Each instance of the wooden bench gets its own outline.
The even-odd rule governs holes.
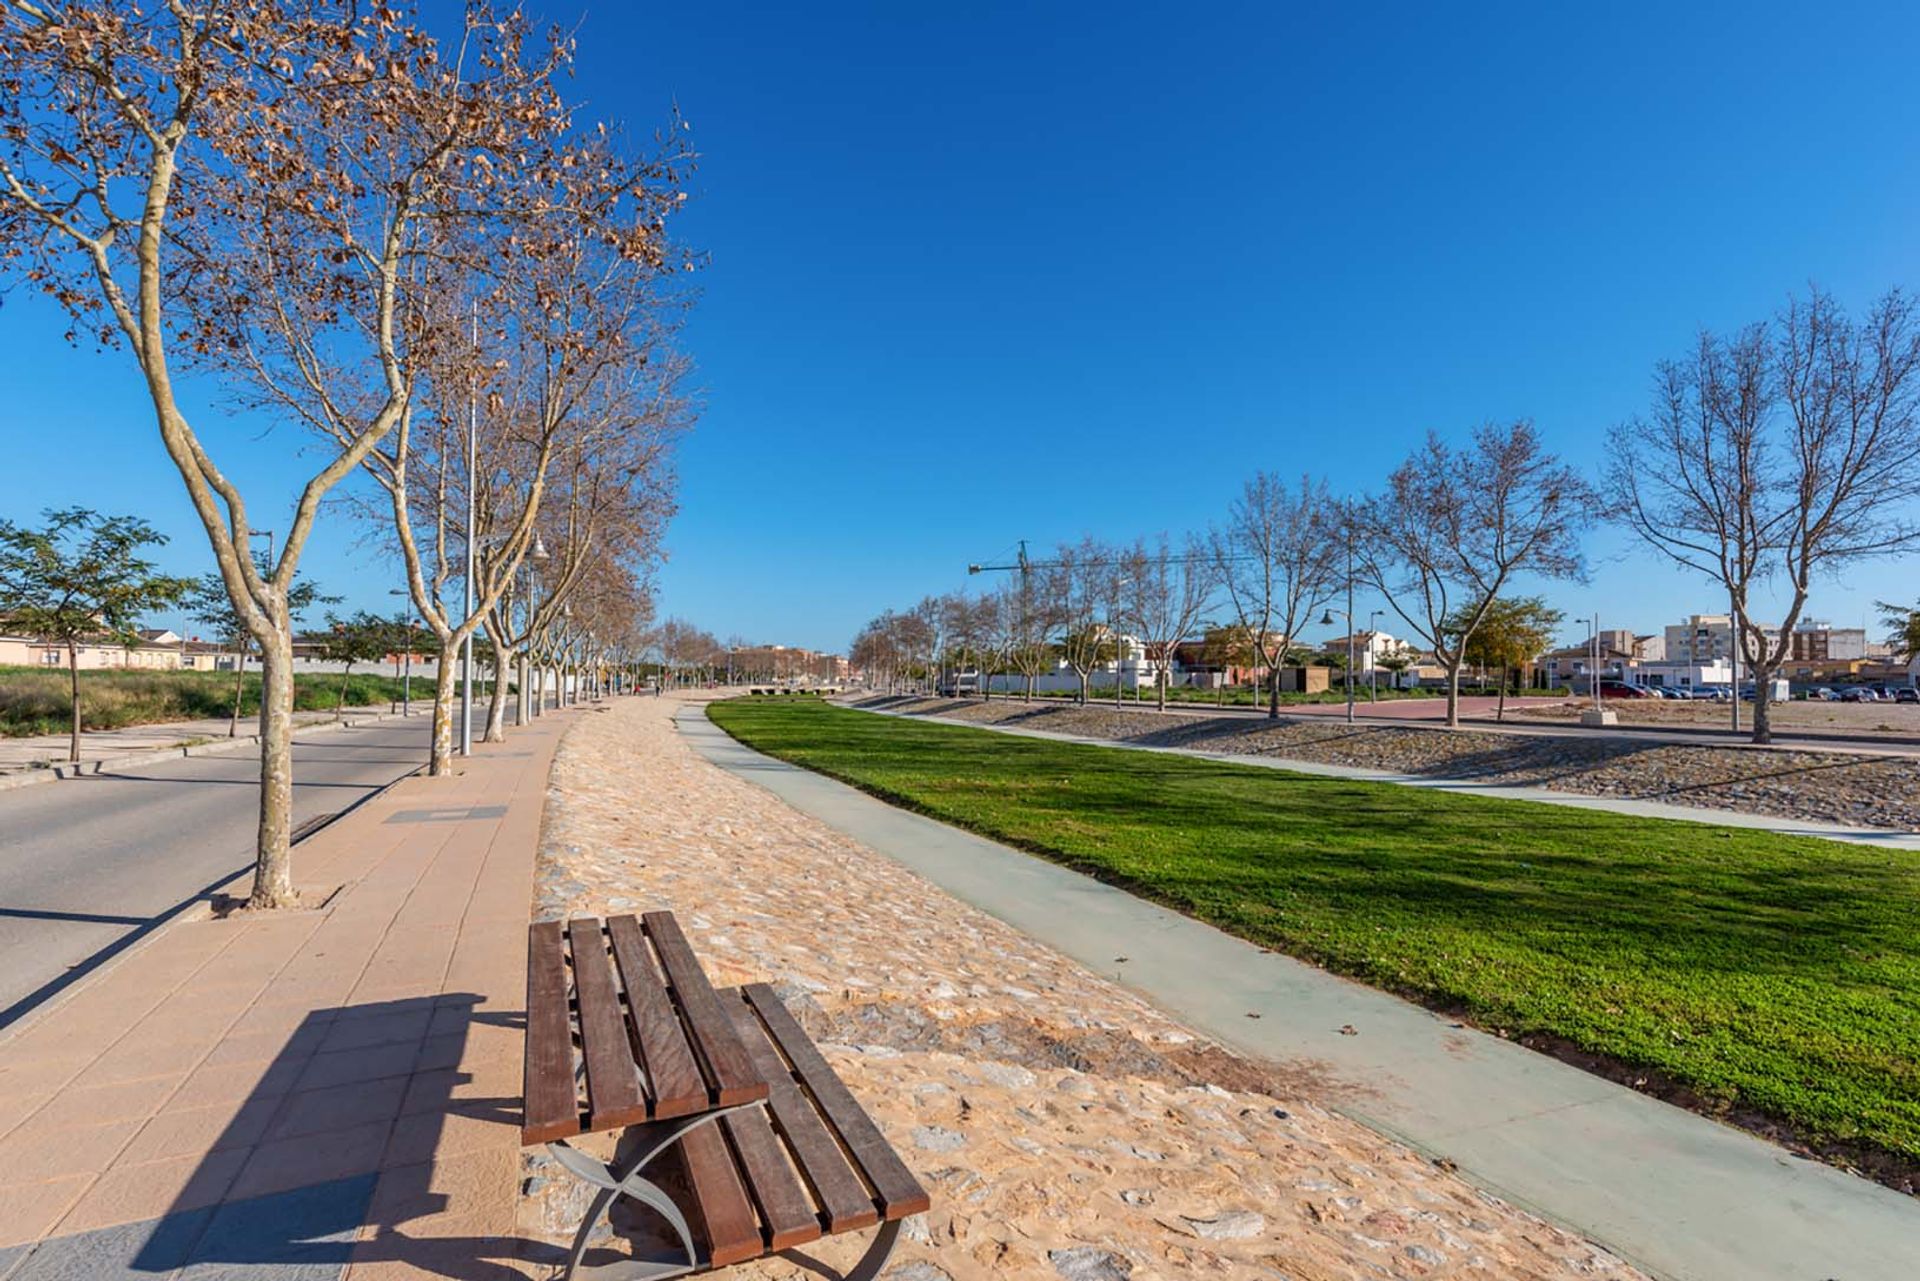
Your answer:
[[[523,1144],[543,1144],[565,1169],[599,1189],[577,1231],[563,1276],[573,1276],[602,1217],[622,1195],[652,1209],[671,1226],[684,1259],[626,1262],[619,1275],[656,1281],[795,1250],[824,1236],[878,1226],[875,1240],[845,1281],[870,1281],[886,1266],[905,1218],[929,1208],[926,1192],[770,988],[762,983],[718,992],[710,983],[671,912],[538,923],[530,927]],[[622,1132],[614,1159],[605,1163],[568,1144],[568,1138],[604,1131]],[[678,1166],[677,1197],[642,1175],[655,1160],[670,1156]]]

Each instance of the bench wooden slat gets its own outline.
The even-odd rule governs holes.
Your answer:
[[[725,1126],[745,1178],[746,1186],[763,1222],[766,1248],[776,1253],[820,1238],[823,1234],[821,1220],[810,1197],[790,1165],[786,1152],[762,1108],[752,1107],[725,1116],[720,1123]]]
[[[694,1217],[699,1221],[710,1255],[710,1267],[719,1268],[758,1257],[766,1251],[759,1225],[724,1139],[716,1124],[705,1124],[692,1129],[678,1141],[687,1179],[693,1191]]]
[[[567,928],[572,951],[590,1125],[594,1131],[619,1128],[646,1120],[648,1112],[635,1064],[611,964],[599,919],[585,916],[571,921]]]
[[[687,1022],[694,1044],[712,1077],[714,1103],[722,1107],[766,1098],[767,1085],[752,1072],[745,1048],[672,913],[650,912],[641,917],[647,934],[652,939]]]
[[[651,959],[639,920],[629,914],[608,919],[607,929],[627,995],[652,1098],[653,1116],[662,1119],[690,1115],[708,1108],[708,1093],[669,997]]]
[[[788,1143],[801,1176],[820,1207],[829,1232],[837,1233],[869,1226],[880,1221],[874,1198],[849,1164],[838,1143],[793,1078],[740,991],[738,999],[744,1041],[755,1066],[772,1085],[767,1106],[774,1127]]]
[[[549,921],[530,925],[527,980],[527,1033],[525,1038],[523,1144],[538,1144],[578,1134],[582,1129],[574,1075],[562,923]]]
[[[747,1178],[749,1189],[759,1207],[769,1235],[769,1249],[777,1252],[822,1236],[822,1218],[764,1110],[752,1109],[728,1115],[725,1121]],[[737,993],[722,993],[722,999],[752,1058],[755,1041],[770,1063],[753,1062],[757,1071],[765,1065],[775,1093],[783,1085],[789,1090],[795,1089],[776,1056],[772,1054],[754,1015]],[[856,1199],[849,1206],[854,1215],[865,1207]]]
[[[883,1218],[891,1220],[926,1211],[930,1205],[929,1196],[767,984],[751,984],[742,989],[821,1110],[876,1192]]]

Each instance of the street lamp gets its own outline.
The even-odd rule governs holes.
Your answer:
[[[1350,724],[1355,723],[1355,701],[1352,677],[1352,668],[1354,661],[1354,632],[1351,613],[1344,611],[1333,611],[1328,607],[1320,621],[1321,625],[1328,626],[1333,624],[1333,614],[1339,612],[1345,620],[1347,633],[1346,676],[1346,721]]]
[[[537,609],[537,564],[551,558],[540,534],[536,531],[533,545],[526,557],[528,572],[528,589],[526,609],[527,635],[527,646],[522,655],[523,669],[522,689],[523,705],[531,706],[531,716],[539,716],[542,711],[540,704],[544,699],[544,688],[540,692],[540,696],[527,703],[532,672],[531,655],[535,614]]]
[[[1369,614],[1369,638],[1368,645],[1370,688],[1370,704],[1377,702],[1378,641],[1377,620],[1384,611],[1376,609]]]
[[[402,716],[411,715],[410,681],[411,673],[411,633],[414,625],[410,615],[410,600],[409,607],[400,611],[397,620],[405,630],[403,641],[404,667],[402,703]],[[398,596],[411,596],[408,591],[400,589],[390,589],[389,595]]]

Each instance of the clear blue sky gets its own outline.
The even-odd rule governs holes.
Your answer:
[[[1911,76],[1920,12],[1910,6],[1700,5],[1283,5],[1207,6],[649,5],[538,0],[549,16],[583,17],[576,89],[589,108],[647,128],[677,99],[704,158],[681,234],[712,255],[690,341],[708,409],[681,456],[682,496],[660,606],[725,634],[838,649],[877,610],[962,584],[966,562],[1090,533],[1117,538],[1204,526],[1253,468],[1324,473],[1342,490],[1373,487],[1424,432],[1530,415],[1557,450],[1597,470],[1605,427],[1644,406],[1654,361],[1685,350],[1696,330],[1758,320],[1812,280],[1858,305],[1890,285],[1918,286],[1920,101]],[[70,502],[142,512],[176,534],[171,558],[193,569],[208,559],[124,357],[66,350],[44,305],[16,294],[0,311],[0,410],[12,465],[0,474],[0,513]],[[1567,612],[1645,631],[1719,603],[1714,591],[1603,534],[1592,583],[1550,591]],[[269,522],[311,460],[287,461],[293,429],[246,421],[212,431]],[[368,606],[385,604],[383,571],[338,518],[314,542],[315,577]],[[1887,565],[1817,593],[1812,614],[1858,624],[1875,596],[1920,596],[1910,568]]]

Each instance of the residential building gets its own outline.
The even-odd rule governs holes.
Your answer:
[[[1732,660],[1734,656],[1733,633],[1731,615],[1692,615],[1679,624],[1665,627],[1664,658],[1668,662],[1709,663],[1716,659]],[[1779,629],[1762,625],[1759,630],[1768,644],[1778,641]]]
[[[1796,626],[1790,636],[1790,660],[1802,663],[1818,663],[1832,661],[1862,660],[1868,657],[1868,643],[1865,628],[1835,628],[1827,620],[1806,620]]]
[[[77,645],[73,660],[80,670],[132,669],[137,670],[171,670],[181,667],[179,638],[168,632],[155,634],[172,637],[172,641],[140,639],[129,646],[109,637],[90,638]],[[0,628],[0,666],[67,667],[70,658],[65,647]]]
[[[1389,659],[1402,655],[1407,648],[1405,643],[1384,632],[1369,630],[1357,632],[1353,635],[1354,670],[1358,674],[1372,673],[1382,658]],[[1319,647],[1320,652],[1344,662],[1347,652],[1348,638],[1344,635],[1324,641]]]

